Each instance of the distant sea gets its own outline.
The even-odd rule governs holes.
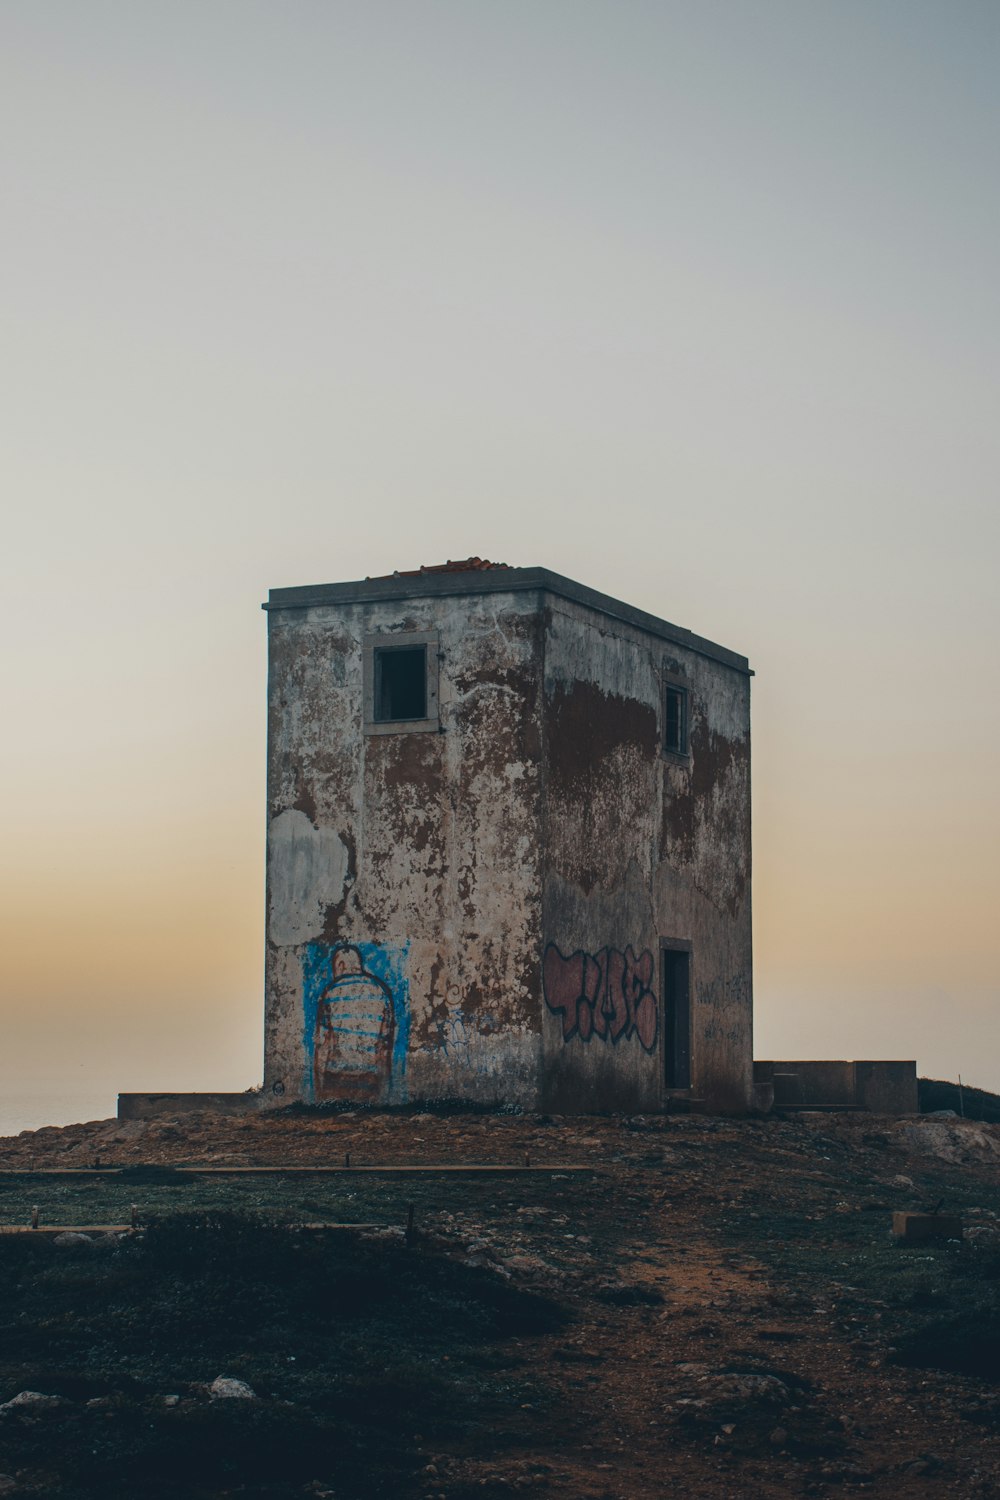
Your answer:
[[[47,1126],[58,1126],[114,1117],[117,1109],[117,1099],[114,1093],[100,1090],[54,1091],[22,1094],[0,1090],[0,1137],[14,1135],[24,1130],[32,1130]]]

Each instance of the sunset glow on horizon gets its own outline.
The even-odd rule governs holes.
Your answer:
[[[998,691],[998,194],[1000,12],[977,4],[603,3],[415,4],[122,4],[13,0],[0,19],[5,204],[4,353],[5,830],[0,876],[0,1081],[7,1093],[86,1094],[112,1111],[116,1090],[242,1089],[259,1082],[262,1056],[266,649],[261,603],[270,587],[349,580],[473,554],[561,573],[749,656],[753,679],[755,1053],[762,1057],[916,1057],[919,1072],[1000,1091]]]

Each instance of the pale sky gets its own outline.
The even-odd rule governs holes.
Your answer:
[[[120,1089],[243,1088],[260,1080],[263,922],[265,598],[268,587],[334,581],[470,555],[552,568],[750,655],[754,679],[756,1050],[759,1056],[917,1057],[920,1072],[1000,1089],[998,603],[1000,8],[991,0],[683,0],[324,0],[4,0],[0,5],[0,483],[3,499],[4,833],[0,855],[0,1085],[6,1090],[87,1088],[108,1100]]]

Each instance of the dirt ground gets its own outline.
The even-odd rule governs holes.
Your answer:
[[[361,1468],[273,1478],[218,1480],[174,1493],[359,1496],[386,1493],[440,1500],[525,1494],[584,1500],[647,1500],[670,1496],[725,1500],[866,1492],[875,1496],[1000,1496],[1000,1126],[949,1118],[819,1114],[740,1122],[692,1116],[586,1118],[442,1113],[285,1112],[231,1118],[203,1115],[144,1122],[103,1121],[0,1140],[0,1225],[24,1224],[36,1204],[43,1224],[124,1222],[134,1202],[143,1224],[222,1209],[293,1222],[361,1223],[352,1240],[360,1260],[415,1289],[405,1295],[444,1309],[448,1278],[470,1277],[463,1306],[495,1309],[468,1334],[432,1311],[420,1329],[401,1316],[399,1337],[432,1382],[440,1377],[450,1420],[428,1418],[405,1436],[395,1469],[365,1482]],[[254,1375],[259,1423],[269,1401],[278,1417],[305,1397],[283,1372],[297,1355],[289,1347],[251,1348],[245,1325],[233,1347],[188,1348],[172,1386],[194,1421],[197,1392],[218,1375]],[[0,1406],[0,1494],[91,1494],[59,1474],[57,1416]],[[0,1401],[7,1402],[31,1379],[73,1404],[64,1350],[45,1365],[46,1327],[37,1328],[30,1360],[8,1341],[31,1278],[58,1262],[56,1249],[5,1274],[22,1289],[0,1312]],[[445,1172],[182,1178],[165,1169],[182,1165],[344,1165],[499,1164],[547,1169],[491,1176]],[[963,1215],[965,1240],[898,1248],[890,1236],[892,1210],[937,1208]],[[123,1177],[3,1177],[4,1171],[128,1167]],[[315,1380],[330,1379],[338,1315],[332,1303],[326,1314],[333,1342],[315,1357]],[[147,1405],[165,1367],[146,1369],[137,1353]],[[37,1456],[38,1423],[47,1421],[48,1468]],[[415,1235],[408,1248],[401,1233],[412,1204]],[[383,1427],[404,1424],[404,1397]],[[133,1494],[161,1494],[153,1476]],[[529,1298],[508,1314],[503,1296]]]

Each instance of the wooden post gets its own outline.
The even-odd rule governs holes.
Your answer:
[[[36,1205],[31,1208],[31,1229],[38,1229],[39,1225],[39,1207]]]

